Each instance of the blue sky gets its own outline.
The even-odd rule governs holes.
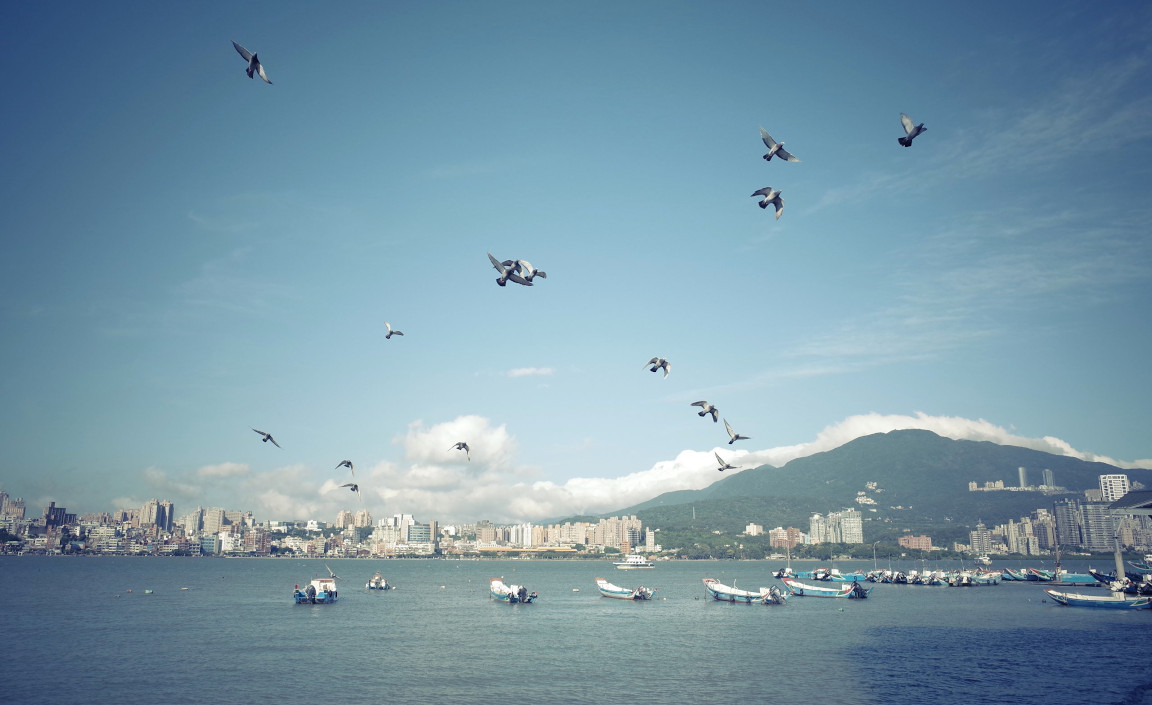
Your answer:
[[[80,511],[103,511],[168,497],[181,512],[198,504],[254,510],[260,519],[324,517],[358,505],[336,463],[352,458],[367,506],[377,517],[403,512],[440,520],[533,519],[623,507],[661,492],[715,482],[714,448],[743,467],[784,460],[870,432],[910,426],[1140,464],[1149,463],[1152,223],[1152,10],[1142,3],[969,3],[945,7],[836,3],[314,3],[12,4],[0,26],[3,96],[0,291],[0,487],[37,508],[50,500]],[[498,287],[485,253],[528,260],[549,274],[532,287]],[[697,399],[709,399],[747,440],[730,447],[722,425],[695,416]],[[785,142],[801,163],[763,162],[760,125]],[[274,86],[248,79],[231,40],[258,53]],[[767,184],[782,190],[786,206],[778,222],[748,195]],[[929,128],[908,150],[898,145],[900,111]],[[640,367],[652,355],[672,361],[667,380]],[[446,449],[459,439],[473,445],[471,462]],[[284,448],[261,443],[250,427],[270,431]],[[384,320],[406,334],[385,341]]]

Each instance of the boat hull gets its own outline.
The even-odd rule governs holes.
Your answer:
[[[602,596],[615,599],[641,601],[650,600],[656,588],[647,588],[643,586],[633,589],[621,587],[611,583],[603,578],[596,578],[597,587]]]
[[[844,584],[836,587],[809,585],[788,577],[781,579],[793,595],[800,596],[835,598],[847,598],[862,599],[867,598],[872,588],[866,588],[858,583]]]
[[[1053,600],[1062,605],[1076,607],[1087,607],[1103,609],[1152,609],[1152,596],[1143,596],[1132,598],[1124,598],[1113,596],[1088,595],[1073,593],[1062,592],[1045,587],[1044,592],[1050,596]]]
[[[536,592],[529,592],[521,586],[511,585],[505,585],[501,579],[497,578],[490,581],[490,594],[492,599],[509,604],[531,604],[538,596]]]
[[[703,583],[708,595],[717,601],[750,604],[756,603],[765,604],[782,604],[787,597],[778,590],[762,586],[758,592],[749,591],[722,584],[718,580],[711,578],[704,578]]]

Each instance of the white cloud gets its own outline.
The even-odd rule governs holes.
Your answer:
[[[248,474],[250,468],[247,464],[239,463],[225,462],[219,464],[203,466],[196,471],[197,476],[204,478],[218,478],[229,477]]]
[[[516,378],[514,377],[535,376],[551,376],[554,372],[553,368],[545,368],[527,367],[513,369],[506,372],[506,376]]]
[[[700,489],[742,470],[768,464],[779,467],[794,459],[830,450],[866,435],[906,429],[923,429],[951,439],[994,442],[1128,468],[1152,467],[1152,459],[1127,462],[1078,450],[1057,437],[1025,437],[983,419],[917,414],[910,415],[870,413],[851,416],[820,431],[811,442],[756,450],[720,448],[682,450],[674,459],[659,461],[649,468],[617,477],[575,477],[561,483],[536,480],[537,468],[515,463],[516,444],[503,425],[493,427],[486,417],[464,416],[426,428],[418,420],[401,439],[406,454],[402,462],[382,461],[357,473],[362,497],[357,496],[323,471],[296,464],[253,475],[242,464],[226,462],[203,467],[190,474],[197,477],[204,471],[220,485],[214,491],[228,490],[228,508],[252,510],[259,520],[315,518],[331,522],[340,510],[369,509],[377,519],[404,512],[424,521],[454,522],[487,519],[497,522],[536,521],[574,515],[612,512],[648,500],[668,491]],[[154,495],[178,501],[177,514],[184,512],[179,503],[211,505],[201,485],[176,481],[154,467],[141,473]],[[739,469],[718,474],[713,453],[717,451]],[[471,461],[449,447],[466,438],[473,450]],[[114,508],[139,506],[145,500],[123,497],[113,500]]]

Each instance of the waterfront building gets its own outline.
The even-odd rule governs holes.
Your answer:
[[[973,553],[980,554],[987,554],[992,552],[992,533],[981,521],[971,533],[970,531],[970,548]]]
[[[917,536],[907,535],[902,535],[897,540],[898,545],[907,549],[927,551],[932,550],[932,542],[931,537],[924,535]]]
[[[1065,498],[1054,503],[1053,512],[1055,519],[1055,543],[1066,546],[1081,546],[1084,542],[1082,527],[1082,520],[1079,501],[1071,498]]]

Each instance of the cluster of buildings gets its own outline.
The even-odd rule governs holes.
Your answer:
[[[1051,509],[1039,508],[1027,516],[988,528],[982,522],[971,532],[969,546],[957,545],[955,550],[967,550],[980,554],[1013,553],[1032,555],[1054,552],[1057,548],[1090,552],[1105,552],[1114,550],[1117,540],[1121,546],[1143,551],[1152,550],[1152,518],[1145,516],[1130,516],[1116,517],[1109,512],[1109,506],[1127,494],[1131,488],[1128,476],[1120,474],[1099,475],[1099,488],[1085,491],[1082,496],[1063,497],[1054,502]],[[1045,483],[1051,482],[1051,472],[1045,469]],[[1025,474],[1021,468],[1021,486],[1025,486]]]
[[[76,515],[52,503],[39,516],[27,517],[24,501],[0,490],[0,551],[16,553],[61,553],[76,552],[123,555],[240,555],[249,556],[296,555],[343,557],[370,557],[502,554],[512,552],[554,551],[565,552],[619,550],[623,552],[659,552],[655,531],[645,529],[636,516],[547,525],[522,524],[498,525],[488,522],[442,526],[437,522],[419,522],[411,514],[399,514],[375,522],[369,511],[340,511],[332,525],[317,520],[257,522],[251,512],[199,507],[179,517],[171,501],[151,499],[139,508],[107,513]]]
[[[809,519],[809,531],[806,533],[794,527],[777,527],[767,532],[770,546],[781,548],[793,548],[798,545],[804,545],[826,543],[863,543],[863,518],[860,512],[852,507],[838,512],[830,512],[826,515],[815,513]],[[744,531],[746,535],[757,536],[765,533],[761,525],[749,524]]]

